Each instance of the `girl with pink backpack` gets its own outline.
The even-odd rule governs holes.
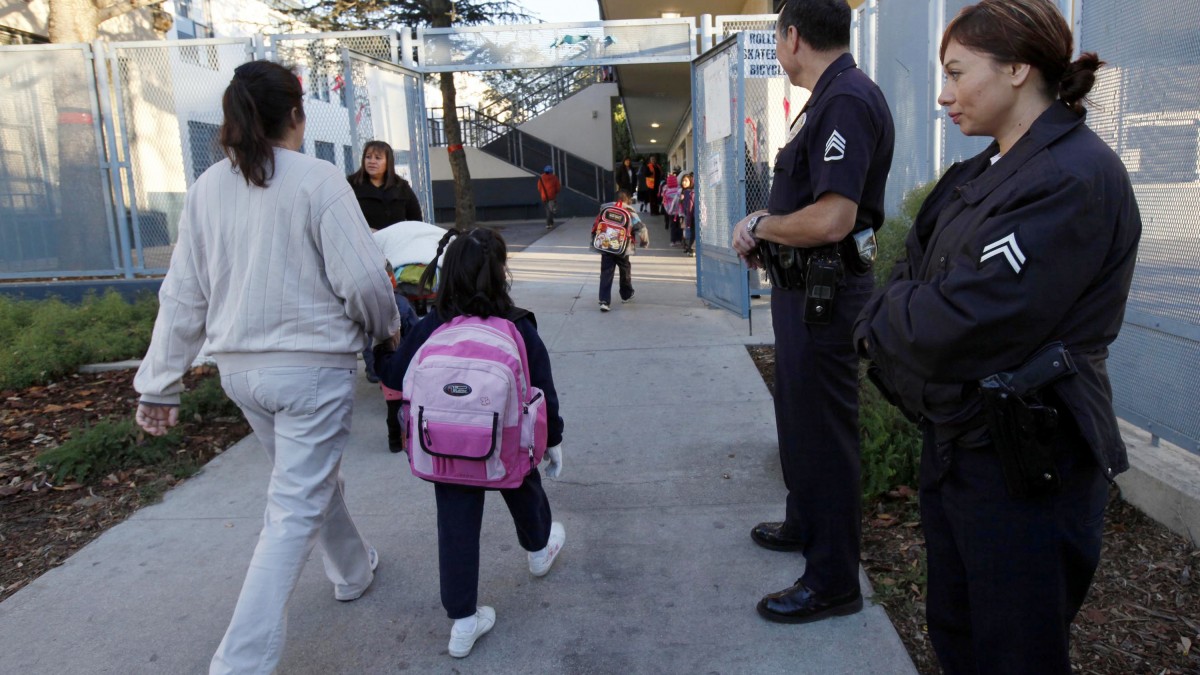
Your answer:
[[[526,550],[529,570],[536,578],[547,574],[566,541],[562,523],[554,522],[537,466],[544,454],[547,477],[558,478],[562,465],[562,425],[548,352],[537,332],[534,314],[514,306],[510,297],[505,241],[492,230],[477,228],[466,233],[451,229],[439,244],[438,255],[442,260],[437,297],[432,311],[416,325],[395,354],[379,354],[377,371],[386,386],[402,391],[401,418],[405,446],[414,475],[433,482],[437,508],[441,601],[453,623],[449,643],[450,656],[467,657],[476,641],[490,630],[497,619],[494,608],[478,605],[481,524],[486,491],[498,490],[512,515],[521,547]]]

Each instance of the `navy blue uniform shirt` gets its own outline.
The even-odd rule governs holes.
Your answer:
[[[778,153],[774,169],[774,177],[767,209],[771,215],[787,215],[810,205],[827,192],[839,194],[859,204],[859,220],[854,229],[879,228],[884,218],[884,192],[893,154],[894,126],[885,98],[877,85],[858,68],[852,54],[845,53],[832,63],[820,77],[807,104],[793,125],[794,136]]]
[[[976,157],[950,167],[923,204],[906,242],[906,258],[897,262],[888,285],[878,291],[859,316],[854,335],[855,342],[875,364],[895,403],[932,425],[940,440],[953,440],[983,425],[977,381],[993,373],[1016,369],[1041,347],[1060,340],[1073,354],[1078,373],[1052,385],[1109,479],[1129,467],[1117,424],[1104,360],[1121,327],[1137,254],[1141,223],[1135,195],[1124,165],[1111,148],[1062,103],[1054,103],[1034,123],[1028,132],[993,165],[990,159],[999,152],[995,142]]]

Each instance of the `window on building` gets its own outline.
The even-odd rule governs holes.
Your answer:
[[[208,0],[175,0],[176,13],[174,24],[177,38],[181,40],[208,38],[215,37],[209,18]],[[194,47],[183,46],[180,51],[181,58],[187,63],[214,70],[220,69],[217,50],[214,46]]]
[[[314,145],[316,157],[336,165],[335,152],[335,148],[333,143],[322,141],[315,141]]]
[[[353,148],[348,145],[343,145],[343,152],[344,168],[346,173],[349,174],[357,171],[358,167],[355,163],[354,160]]]
[[[224,154],[218,143],[219,125],[200,121],[188,120],[189,143],[190,147],[193,179],[197,178],[213,164],[224,158]]]

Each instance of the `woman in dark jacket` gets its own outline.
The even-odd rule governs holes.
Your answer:
[[[1083,101],[1102,62],[1091,52],[1072,62],[1072,32],[1050,0],[985,0],[962,10],[943,35],[940,53],[947,81],[938,100],[964,134],[995,139],[983,153],[950,168],[921,207],[891,281],[872,298],[857,321],[854,338],[882,391],[923,426],[924,440],[920,474],[921,517],[928,551],[927,630],[946,673],[1070,673],[1069,626],[1084,600],[1099,559],[1108,481],[1129,466],[1115,419],[1105,360],[1122,324],[1142,227],[1133,189],[1122,161],[1084,122]]]
[[[400,221],[423,221],[422,211],[416,195],[407,181],[396,174],[394,167],[394,154],[390,144],[376,140],[365,144],[360,169],[348,177],[350,183],[369,226],[373,230],[380,230]]]

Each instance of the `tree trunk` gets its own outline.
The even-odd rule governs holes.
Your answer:
[[[49,0],[48,33],[50,42],[58,44],[83,42],[90,43],[98,37],[99,11],[93,0]]]
[[[453,176],[455,191],[455,225],[461,229],[471,227],[475,222],[475,209],[469,169],[462,140],[462,133],[456,107],[456,94],[453,73],[441,73],[440,82],[443,101],[443,114],[448,145],[449,160]]]
[[[440,74],[440,86],[443,102],[443,116],[448,147],[449,161],[453,176],[455,191],[455,223],[458,228],[468,228],[475,224],[475,207],[469,169],[463,145],[461,128],[457,113],[455,84],[452,71]],[[449,27],[452,23],[453,3],[449,0],[433,0],[430,5],[432,14],[431,25],[436,28]]]
[[[95,140],[93,113],[88,80],[94,78],[91,61],[79,68],[56,67],[54,77],[54,105],[58,120],[56,137],[58,157],[58,182],[50,188],[57,191],[59,208],[54,228],[60,271],[82,271],[103,270],[112,266],[109,231],[104,205],[104,188]],[[99,12],[93,0],[49,0],[49,38],[54,43],[90,43],[98,37]]]

